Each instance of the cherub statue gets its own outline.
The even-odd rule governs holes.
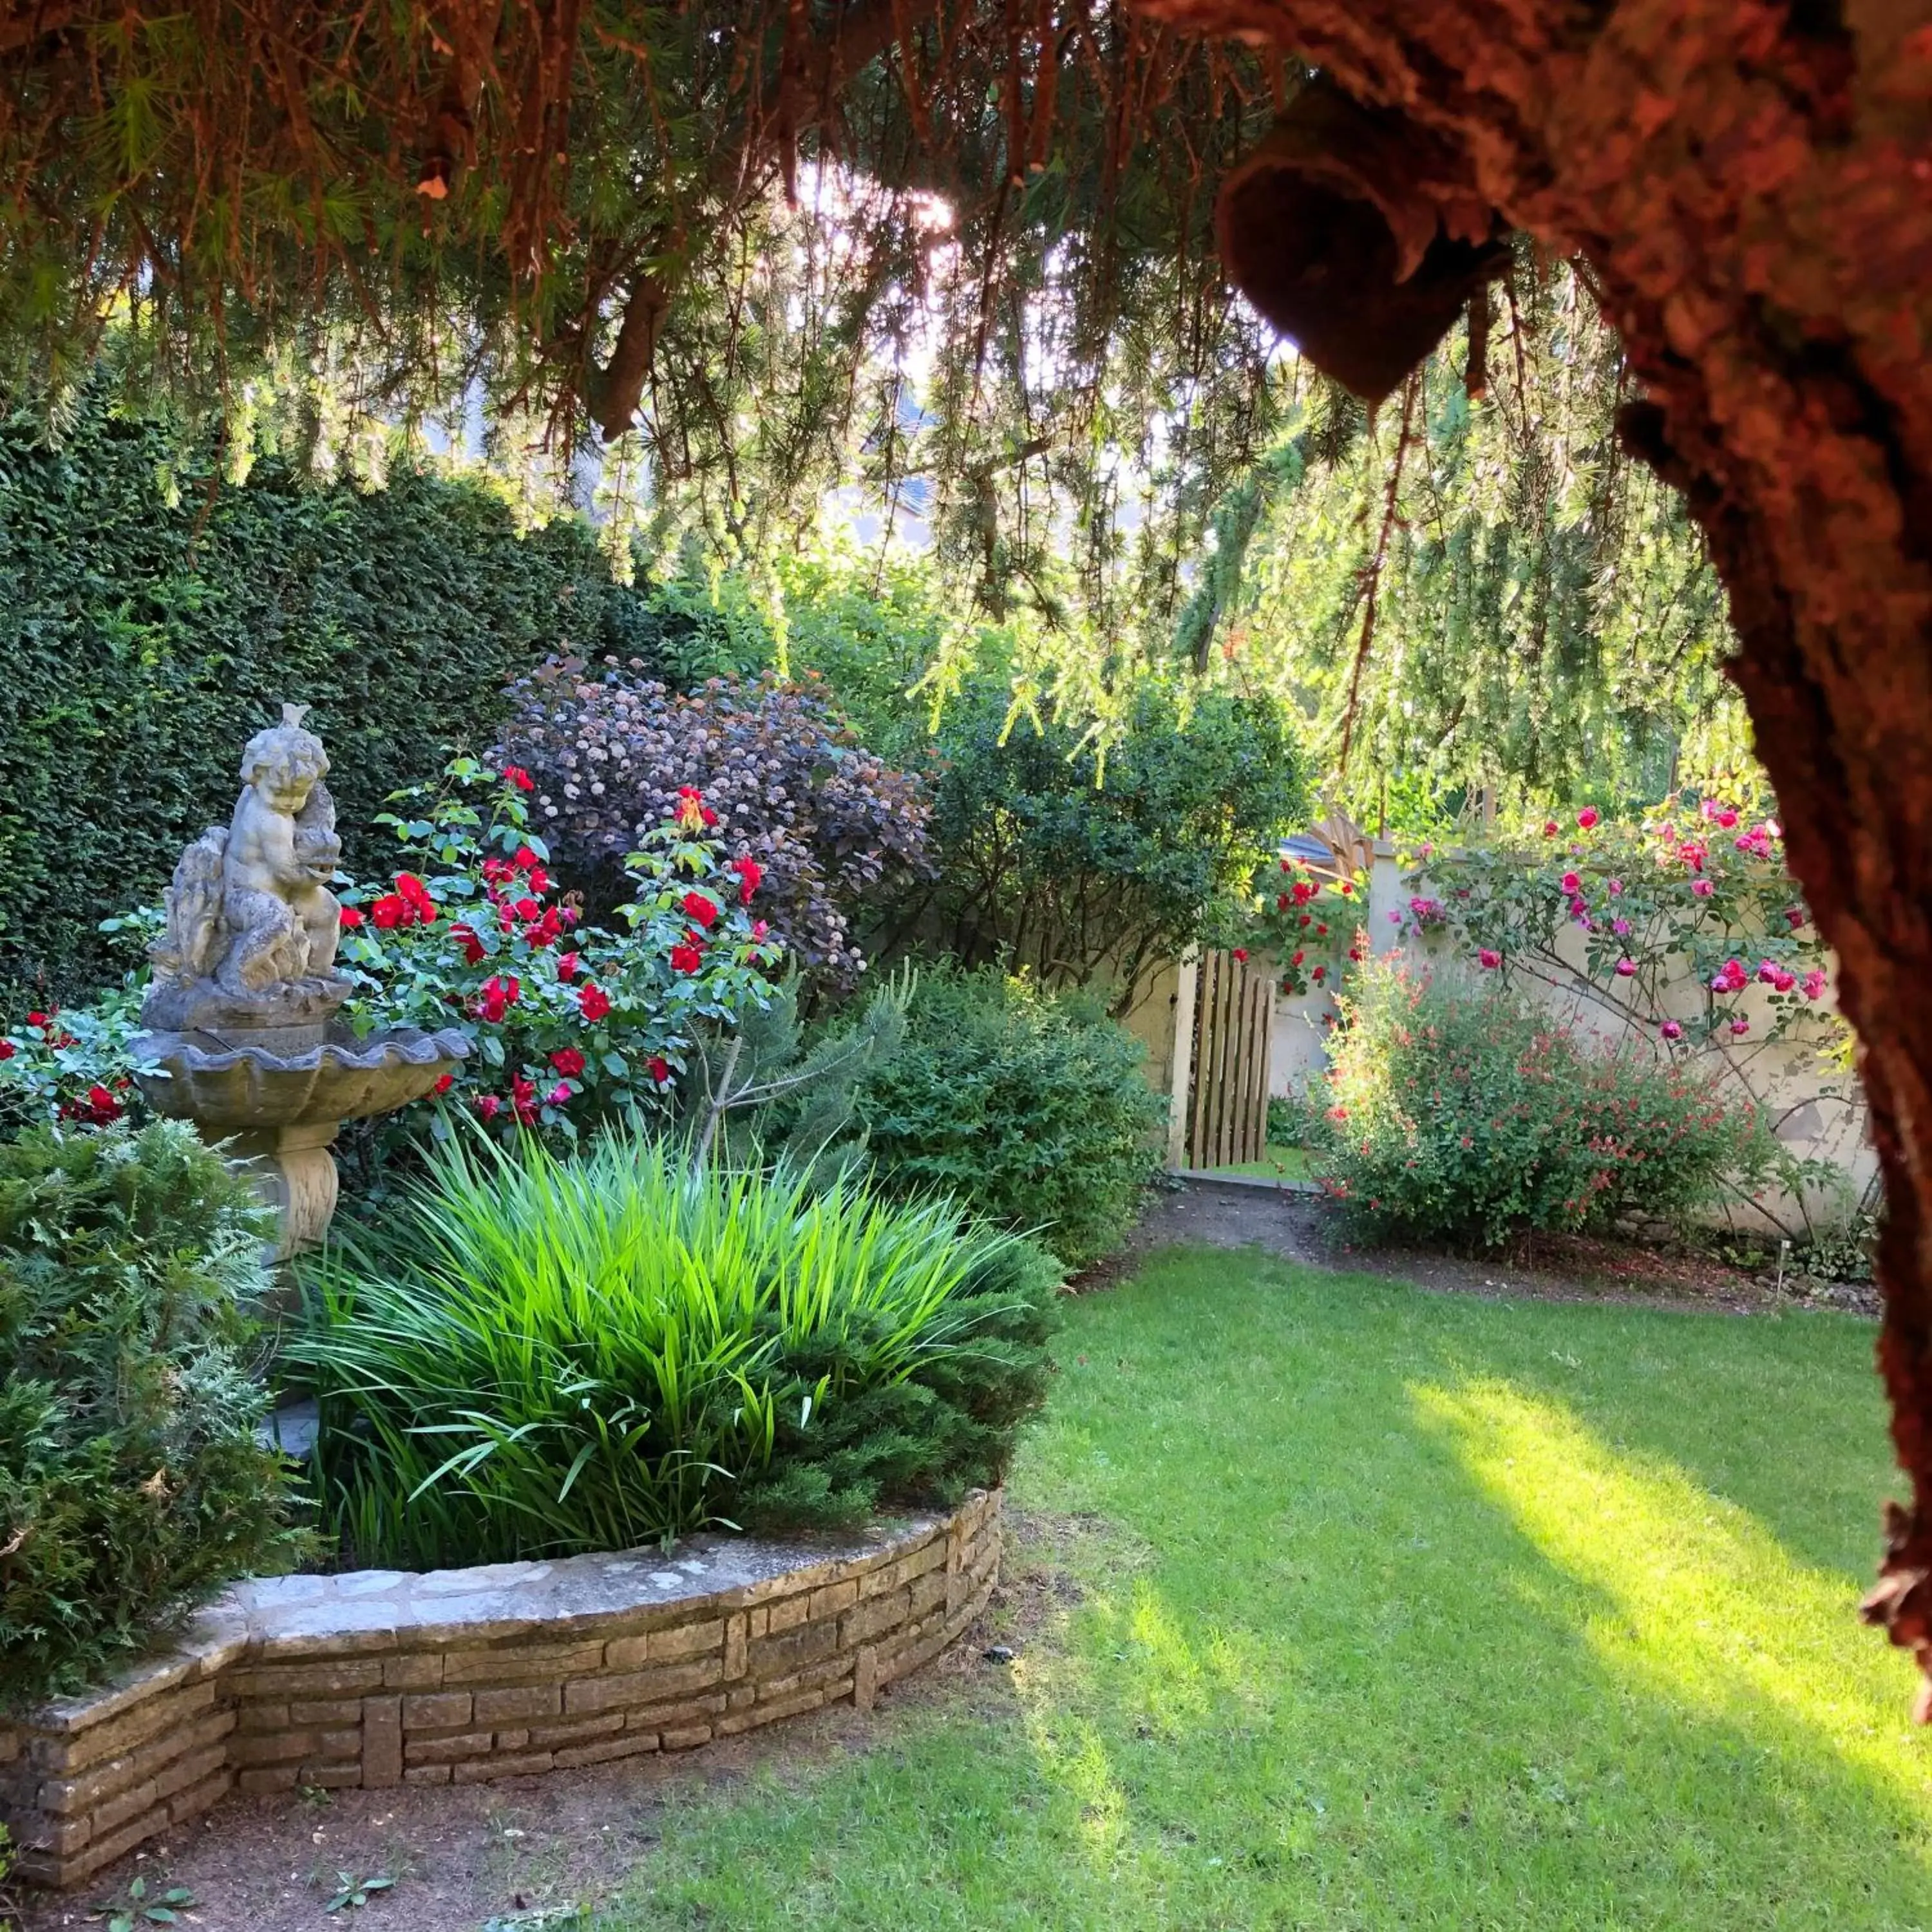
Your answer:
[[[166,930],[152,951],[157,974],[144,1011],[148,1024],[175,1027],[286,1024],[326,1016],[345,996],[348,984],[333,974],[339,932],[339,905],[326,886],[340,856],[332,800],[322,781],[329,764],[320,740],[302,726],[307,706],[284,704],[281,724],[258,732],[246,747],[240,771],[245,785],[226,830],[212,826],[184,852],[166,896]]]

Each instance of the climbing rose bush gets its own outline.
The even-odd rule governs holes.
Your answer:
[[[1368,881],[1364,874],[1338,878],[1320,875],[1297,860],[1285,856],[1257,872],[1253,884],[1252,916],[1242,935],[1244,952],[1266,952],[1277,965],[1279,992],[1288,998],[1339,988],[1349,966],[1359,962],[1370,950],[1364,922],[1368,904]]]
[[[1605,1052],[1564,1026],[1503,980],[1414,967],[1388,954],[1361,962],[1344,997],[1329,1070],[1307,1112],[1315,1127],[1312,1160],[1321,1184],[1367,1234],[1491,1249],[1523,1231],[1589,1229],[1634,1207],[1668,1219],[1762,1187],[1775,1168],[1777,1144],[1754,1104],[1726,1098],[1718,1070],[1662,1058],[1646,1042]]]
[[[1445,931],[1451,948],[1478,968],[1506,978],[1525,972],[1568,980],[1575,966],[1559,941],[1566,933],[1580,936],[1585,971],[1599,998],[1667,1047],[1740,1045],[1779,1039],[1802,1019],[1825,1016],[1829,959],[1784,860],[1781,826],[1767,810],[1715,795],[1681,800],[1639,825],[1618,824],[1587,806],[1569,823],[1546,819],[1533,844],[1415,854],[1408,885],[1435,909],[1435,920],[1413,920],[1410,927]],[[1844,1028],[1832,1016],[1825,1036],[1834,1045]],[[1686,980],[1699,990],[1694,1003],[1682,997]]]
[[[673,794],[666,816],[623,861],[633,897],[617,909],[618,931],[590,925],[551,872],[549,848],[531,824],[532,777],[514,764],[493,772],[471,759],[449,765],[442,787],[400,792],[378,821],[395,832],[402,865],[385,887],[344,890],[340,968],[359,982],[344,1016],[361,1033],[398,1024],[460,1029],[471,1041],[470,1057],[442,1091],[506,1137],[531,1127],[567,1138],[596,1119],[650,1118],[665,1108],[701,1025],[731,1026],[750,1007],[764,1004],[782,950],[756,908],[764,870],[754,859],[729,854],[716,836],[719,814],[694,787]]]

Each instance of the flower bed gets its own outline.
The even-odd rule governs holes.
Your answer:
[[[236,1792],[475,1783],[688,1748],[843,1700],[867,1710],[880,1688],[929,1661],[971,1624],[994,1587],[1000,1548],[1000,1492],[978,1492],[952,1514],[905,1519],[850,1537],[784,1542],[698,1535],[666,1555],[652,1550],[417,1574],[372,1570],[238,1584],[202,1615],[178,1647],[100,1691],[0,1722],[0,1813],[21,1847],[20,1875],[58,1888],[77,1885],[143,1843]]]

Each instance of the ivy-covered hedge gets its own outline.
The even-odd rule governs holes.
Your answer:
[[[561,521],[520,540],[506,506],[478,485],[400,472],[380,490],[306,484],[279,461],[259,460],[244,487],[208,488],[208,470],[182,465],[177,440],[163,422],[129,421],[91,404],[52,448],[24,422],[0,419],[0,658],[8,674],[0,731],[0,996],[38,1004],[80,993],[112,971],[95,926],[104,912],[157,899],[182,844],[232,804],[242,746],[283,699],[310,703],[335,764],[331,776],[352,868],[371,869],[386,854],[358,848],[388,790],[442,766],[452,749],[486,747],[504,714],[502,687],[551,651],[593,652],[622,646],[650,626],[644,597],[613,584],[587,525]]]

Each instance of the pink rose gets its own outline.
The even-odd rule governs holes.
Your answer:
[[[1614,970],[1617,976],[1627,978],[1635,974],[1637,969],[1635,962],[1626,957],[1619,958],[1616,964]]]
[[[1676,1041],[1682,1036],[1682,1028],[1676,1020],[1667,1019],[1662,1023],[1660,1030],[1660,1036],[1667,1041]]]
[[[1480,966],[1486,970],[1493,970],[1500,967],[1502,962],[1502,956],[1500,952],[1490,948],[1485,947],[1479,950],[1478,958]]]
[[[1586,806],[1577,815],[1577,824],[1580,828],[1586,831],[1593,829],[1600,821],[1600,814],[1594,806]]]

